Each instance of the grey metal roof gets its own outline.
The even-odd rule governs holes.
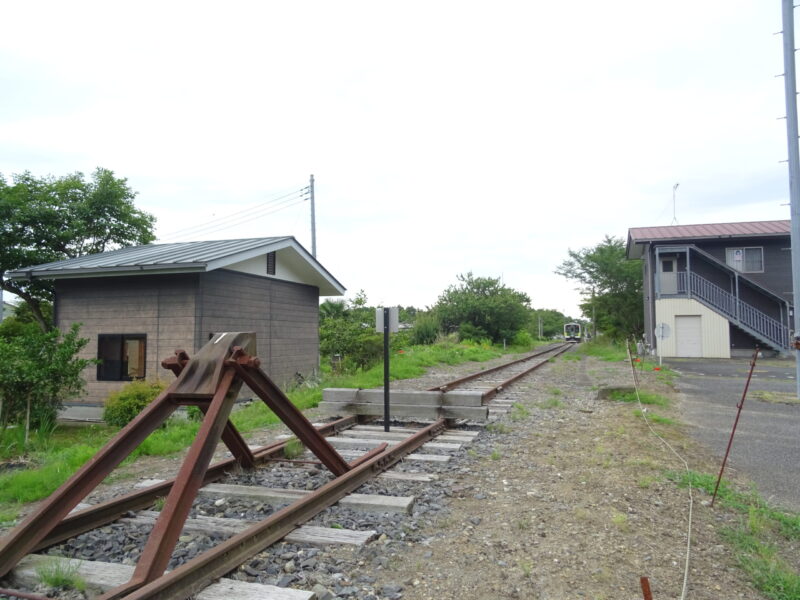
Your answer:
[[[323,295],[336,295],[344,293],[345,288],[313,257],[291,236],[275,237],[143,245],[28,267],[9,272],[5,275],[12,279],[54,279],[145,274],[201,272],[214,270],[264,254],[290,247],[301,257],[336,291],[327,290],[323,292],[322,285],[318,286]]]

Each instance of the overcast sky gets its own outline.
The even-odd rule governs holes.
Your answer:
[[[161,241],[293,235],[310,250],[310,205],[293,194],[316,175],[317,257],[348,289],[348,297],[363,288],[372,304],[431,305],[460,272],[502,278],[507,285],[530,294],[533,306],[578,315],[576,286],[553,273],[571,249],[594,246],[607,235],[625,237],[630,226],[671,225],[673,186],[677,183],[676,219],[681,224],[789,218],[783,88],[780,0],[656,0],[473,2],[79,2],[5,2],[0,50],[0,172],[62,175],[105,166],[138,190],[137,206],[156,215]],[[218,221],[242,210],[241,218]]]

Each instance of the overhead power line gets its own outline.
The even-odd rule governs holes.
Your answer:
[[[256,206],[241,210],[213,220],[194,226],[175,231],[160,237],[160,241],[184,241],[190,238],[228,229],[247,222],[252,221],[307,201],[309,196],[309,188],[305,187],[270,199]]]

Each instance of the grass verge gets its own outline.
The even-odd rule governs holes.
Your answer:
[[[0,523],[10,523],[17,517],[21,504],[46,498],[93,456],[118,430],[107,426],[77,427],[59,426],[53,434],[28,447],[25,459],[30,466],[0,474]],[[503,355],[502,349],[478,344],[445,342],[440,344],[408,347],[402,353],[392,356],[390,373],[391,379],[406,379],[422,375],[428,367],[443,363],[453,365],[471,361],[485,361]],[[289,398],[300,410],[316,407],[322,399],[322,388],[329,387],[371,388],[383,385],[383,366],[380,364],[366,370],[346,375],[323,374],[323,380],[316,386],[303,385],[286,393]],[[148,436],[126,461],[131,462],[141,456],[162,456],[179,452],[190,445],[199,430],[200,422],[189,420],[174,419]],[[280,423],[280,419],[262,402],[256,401],[231,414],[231,419],[241,434]],[[7,430],[10,442],[6,445],[0,438],[0,448],[10,446],[19,434],[12,430]],[[0,458],[12,458],[0,454]]]
[[[739,514],[738,524],[721,528],[721,536],[735,551],[737,561],[756,589],[772,600],[795,600],[800,597],[800,575],[783,555],[794,558],[795,548],[800,537],[800,515],[782,511],[771,507],[754,491],[743,493],[733,488],[728,481],[722,480],[716,499],[722,504]],[[716,479],[715,475],[692,472],[667,472],[667,477],[683,487],[690,485],[709,494],[713,494]]]

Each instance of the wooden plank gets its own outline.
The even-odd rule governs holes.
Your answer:
[[[34,587],[40,583],[40,578],[36,570],[39,565],[57,563],[68,565],[77,565],[77,574],[86,581],[88,588],[101,592],[106,592],[130,580],[134,570],[134,566],[94,561],[88,561],[41,555],[27,555],[10,574],[15,586]],[[229,600],[233,598],[240,600],[313,600],[316,595],[312,592],[278,587],[224,578],[192,596],[198,600]]]
[[[435,481],[439,479],[438,475],[434,473],[413,473],[398,471],[388,471],[380,474],[377,478],[381,479],[414,482],[423,482],[423,483]]]
[[[384,425],[357,425],[351,428],[346,431],[384,431]],[[413,434],[419,432],[419,428],[412,428],[396,426],[391,426],[390,433],[395,432],[403,433],[408,434]]]
[[[297,544],[305,544],[323,547],[329,545],[350,545],[363,546],[377,536],[377,532],[373,530],[361,531],[355,530],[313,526],[302,526],[289,534],[283,539],[287,542]]]
[[[216,497],[227,497],[246,498],[272,504],[290,503],[311,493],[310,491],[243,486],[224,484],[209,484],[200,489],[200,494]],[[413,501],[413,497],[388,496],[359,494],[351,494],[339,500],[339,505],[357,510],[365,510],[381,512],[409,512]]]
[[[394,429],[390,432],[348,429],[338,432],[337,437],[344,437],[366,439],[373,439],[388,442],[392,440],[401,441],[406,439],[410,434],[396,433]],[[474,436],[462,436],[445,432],[435,438],[437,442],[456,443],[470,443],[474,438]]]
[[[404,461],[431,462],[445,463],[450,461],[450,456],[446,455],[436,455],[417,453],[412,453],[403,458]],[[349,460],[360,457],[363,453],[348,451],[341,451],[340,454],[345,458]]]
[[[366,448],[371,449],[379,446],[385,441],[390,447],[401,443],[397,440],[364,439],[336,436],[338,437],[329,437],[325,439],[335,448]],[[461,444],[455,443],[429,442],[421,446],[430,450],[436,449],[447,451],[455,451],[461,448]]]
[[[284,540],[291,543],[302,543],[322,547],[330,545],[364,545],[378,534],[374,530],[364,531],[345,529],[328,528],[304,525],[287,535]],[[236,534],[250,527],[255,521],[203,516],[198,516],[186,520],[183,529],[184,533],[199,534],[208,534],[212,532],[223,534]],[[141,511],[134,517],[121,519],[117,522],[125,522],[142,525],[153,525],[159,513],[154,511]]]
[[[207,534],[213,532],[230,535],[238,533],[255,523],[254,521],[203,516],[186,519],[183,529],[184,533],[197,534]],[[133,517],[125,517],[118,520],[118,522],[129,523],[141,525],[153,525],[160,514],[156,511],[140,511]]]

